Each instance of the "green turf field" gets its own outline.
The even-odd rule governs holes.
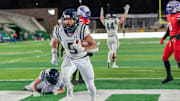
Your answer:
[[[179,86],[180,80],[177,79],[169,83],[164,85],[160,84],[160,83],[166,75],[162,60],[161,59],[163,52],[163,50],[168,40],[167,39],[164,45],[159,44],[160,39],[156,38],[150,39],[120,39],[120,47],[117,54],[117,63],[120,67],[116,69],[107,68],[106,65],[108,49],[107,47],[106,40],[96,40],[101,42],[99,49],[101,50],[97,53],[95,53],[91,60],[94,67],[96,81],[95,81],[97,89],[180,89],[180,84]],[[25,42],[7,43],[0,43],[0,72],[1,70],[0,77],[0,90],[23,90],[24,85],[26,85],[32,81],[5,81],[8,80],[19,80],[26,79],[30,80],[34,79],[38,76],[40,71],[50,67],[53,68],[59,68],[63,58],[59,58],[59,65],[56,67],[50,63],[51,59],[51,48],[48,41],[23,41]],[[64,94],[56,96],[52,95],[47,95],[37,98],[30,96],[22,101],[56,101],[66,95]],[[128,96],[136,96],[136,95],[131,95],[125,94],[127,95],[114,95],[108,98],[107,101],[131,101],[133,100],[126,97]],[[174,59],[173,56],[169,59],[172,67],[172,73],[174,78],[180,78],[180,72]],[[132,101],[140,101],[144,98],[145,99],[141,101],[157,101],[158,95],[137,95],[137,96],[137,100]],[[75,91],[86,90],[85,84],[81,86],[75,86]],[[116,99],[125,99],[123,100],[114,100]],[[103,79],[108,79],[109,80],[100,80]]]

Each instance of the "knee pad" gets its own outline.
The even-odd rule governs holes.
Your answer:
[[[180,63],[179,62],[177,63],[179,68],[180,68]]]

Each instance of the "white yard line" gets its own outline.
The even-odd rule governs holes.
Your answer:
[[[135,79],[139,80],[143,80],[147,79],[151,80],[156,79],[166,79],[164,78],[97,78],[94,80],[137,80]],[[0,80],[1,81],[31,81],[35,79],[10,79],[8,80]],[[176,79],[180,79],[180,78],[174,78]]]
[[[20,61],[22,61],[33,58],[39,58],[45,56],[47,56],[47,54],[42,54],[44,55],[38,55],[30,57],[24,58],[19,58],[10,60],[6,62],[0,62],[0,64],[5,64],[14,63]]]
[[[130,33],[125,33],[125,36],[123,36],[123,33],[119,33],[117,34],[119,39],[123,39],[138,38],[162,38],[165,33],[166,32],[132,32]],[[107,39],[107,33],[92,33],[91,36],[95,39]]]
[[[146,90],[140,89],[130,90],[122,89],[120,90],[97,90],[96,97],[96,101],[104,101],[112,95],[115,94],[160,94],[160,96],[158,100],[159,101],[179,101],[180,99],[180,95],[179,97],[180,91],[180,90],[175,90],[159,89],[154,89]],[[91,101],[86,99],[90,98],[89,97],[88,91],[82,91],[78,92],[75,92],[73,98],[73,100],[71,101]],[[64,99],[58,100],[61,101],[66,101],[66,98],[62,98]]]
[[[0,91],[0,101],[20,101],[20,100],[28,97],[32,95],[32,92],[26,91]]]

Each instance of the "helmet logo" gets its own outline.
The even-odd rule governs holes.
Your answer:
[[[64,15],[64,18],[70,18],[70,15]]]

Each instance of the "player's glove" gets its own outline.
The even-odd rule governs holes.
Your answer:
[[[162,38],[160,41],[161,46],[164,42],[164,39]]]
[[[84,49],[86,48],[82,47],[81,42],[81,40],[76,41],[78,40],[76,40],[74,41],[72,46],[79,52],[82,52],[86,50]]]
[[[43,96],[41,94],[36,91],[34,91],[33,94],[34,98],[35,97]]]
[[[125,11],[125,13],[126,13],[130,12],[129,11],[130,6],[131,5],[127,4],[123,7]]]
[[[52,48],[51,53],[52,51],[52,56],[51,63],[57,66],[58,65],[58,61],[57,57],[58,59],[57,53],[57,49],[56,48]]]

